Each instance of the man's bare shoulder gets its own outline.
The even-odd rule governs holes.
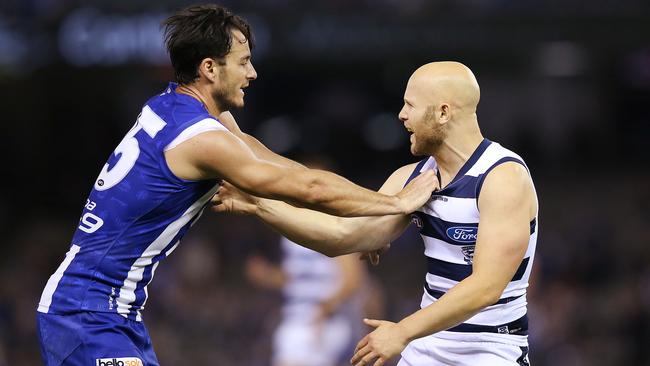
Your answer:
[[[514,208],[515,207],[529,207],[529,211],[530,215],[534,216],[537,208],[537,200],[533,183],[528,171],[522,164],[515,162],[506,162],[493,169],[487,176],[480,193],[478,204],[481,211],[496,205]]]
[[[236,151],[242,151],[245,145],[241,141],[241,140],[230,132],[225,130],[215,130],[203,132],[190,138],[173,148],[165,152],[165,156],[168,166],[177,177],[184,179],[192,180],[211,179],[216,177],[213,171],[215,167],[227,167],[230,155],[236,155]]]

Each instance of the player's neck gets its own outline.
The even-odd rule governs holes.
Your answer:
[[[443,186],[450,182],[456,175],[478,147],[484,139],[478,128],[460,133],[462,131],[454,131],[447,136],[442,144],[434,154],[442,179]]]
[[[207,89],[203,88],[197,83],[191,84],[181,84],[177,87],[176,92],[178,93],[185,94],[194,98],[201,102],[211,115],[217,117],[222,113],[214,101]]]

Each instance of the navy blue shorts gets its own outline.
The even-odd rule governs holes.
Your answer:
[[[40,346],[45,366],[159,366],[149,335],[143,323],[127,319],[116,313],[83,312],[67,315],[46,314],[38,312],[37,323]]]

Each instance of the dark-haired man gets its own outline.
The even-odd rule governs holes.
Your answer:
[[[216,4],[186,8],[165,21],[166,43],[179,84],[173,83],[145,104],[135,124],[119,144],[102,169],[87,200],[69,250],[60,266],[47,282],[38,306],[38,330],[43,358],[46,365],[159,365],[140,314],[147,300],[147,288],[159,263],[171,253],[217,190],[222,178],[243,190],[259,196],[277,199],[343,216],[407,214],[428,200],[434,176],[428,173],[395,195],[385,195],[364,189],[332,173],[307,168],[274,154],[253,138],[241,132],[227,110],[244,106],[244,89],[257,77],[251,62],[250,48],[252,41],[249,25],[242,19]]]

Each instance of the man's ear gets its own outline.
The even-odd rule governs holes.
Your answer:
[[[205,58],[200,62],[198,69],[199,76],[204,78],[214,83],[219,82],[219,69],[220,65],[217,61],[211,58]]]
[[[449,105],[450,104],[444,103],[442,104],[441,104],[439,112],[438,111],[439,123],[442,125],[446,124],[451,118],[451,109]]]

